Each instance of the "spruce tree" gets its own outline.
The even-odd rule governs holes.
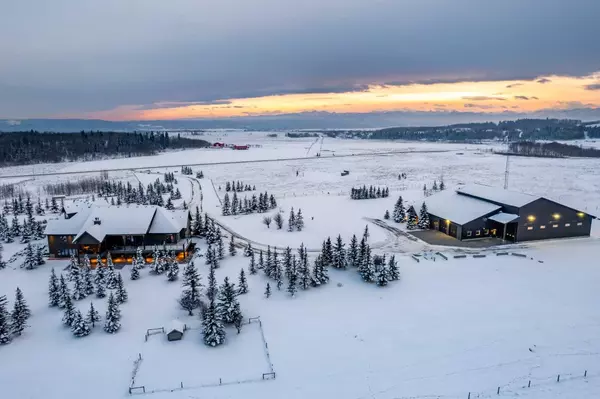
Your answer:
[[[49,307],[54,307],[59,306],[60,302],[60,298],[59,283],[55,273],[54,268],[52,268],[49,280],[48,288],[49,302]]]
[[[222,214],[223,216],[227,216],[231,214],[231,206],[229,197],[228,193],[225,193],[222,208]]]
[[[10,343],[12,338],[10,321],[10,317],[7,308],[7,301],[6,296],[2,295],[0,298],[0,344],[6,344]]]
[[[217,228],[216,232],[217,236],[217,250],[218,258],[222,260],[223,258],[224,260],[224,250],[223,239],[220,228]]]
[[[42,246],[38,246],[36,247],[35,258],[35,262],[37,266],[39,266],[45,264],[45,260],[44,259]],[[1,254],[0,256],[0,263],[2,263]],[[1,264],[0,266],[0,270],[2,268]]]
[[[211,265],[213,262],[213,258],[212,260],[213,254],[213,249],[210,243],[208,246],[205,255],[205,264],[207,265]]]
[[[167,263],[168,265],[167,271],[166,276],[167,274],[167,280],[170,282],[176,281],[178,279],[179,273],[179,266],[177,261],[175,257],[171,256]]]
[[[386,264],[384,259],[384,261],[378,266],[377,270],[376,283],[379,286],[385,286],[388,284],[389,278],[389,271]]]
[[[417,224],[420,229],[428,229],[430,224],[429,215],[425,202],[424,201],[421,207]]]
[[[264,261],[263,252],[261,249],[259,252],[259,256],[258,269],[262,269],[263,270],[265,269],[265,265]]]
[[[278,255],[277,248],[274,248],[273,257],[273,277],[277,283],[277,289],[280,290],[283,284],[283,272],[281,263],[278,259]]]
[[[172,201],[171,197],[169,197],[165,205],[165,208],[168,210],[174,210],[174,205]]]
[[[91,324],[92,328],[94,328],[96,323],[100,321],[100,316],[98,312],[96,310],[93,305],[93,302],[90,303],[90,308],[87,313],[86,318],[86,323]]]
[[[356,235],[353,235],[347,253],[347,263],[352,267],[357,267],[358,265],[358,247]]]
[[[271,295],[271,290],[270,283],[267,282],[265,292],[264,294],[266,298],[269,298]]]
[[[302,209],[299,209],[297,215],[296,214],[295,226],[298,231],[302,231],[304,227],[304,223],[303,216],[301,210]]]
[[[288,221],[288,231],[291,232],[295,230],[296,228],[296,218],[293,207],[292,206],[290,213]]]
[[[338,269],[345,269],[347,264],[346,263],[346,255],[343,242],[340,234],[338,236],[335,243],[333,249],[333,262],[332,266]]]
[[[93,278],[91,268],[88,266],[83,269],[82,274],[82,278],[84,289],[86,295],[90,295],[94,293],[95,291],[93,282]],[[88,261],[89,263],[89,258]]]
[[[374,282],[376,275],[370,248],[367,244],[365,252],[362,263],[359,267],[358,270],[361,276],[365,282]]]
[[[137,247],[136,251],[135,264],[137,269],[141,269],[145,267],[146,262],[144,257],[143,254],[142,247]]]
[[[384,219],[387,220],[391,219],[390,218],[390,215],[389,210],[386,210],[384,215]]]
[[[31,245],[29,242],[25,250],[25,259],[21,267],[27,270],[32,270],[38,267],[36,259],[35,254]]]
[[[211,257],[212,261],[211,265],[216,269],[220,267],[220,262],[219,257],[217,253],[217,250],[213,248]]]
[[[223,325],[219,317],[215,303],[214,299],[211,300],[202,320],[203,332],[203,338],[206,345],[214,347],[220,345],[224,342],[225,336],[225,330]]]
[[[399,223],[404,221],[406,217],[406,214],[403,202],[403,199],[400,195],[395,205],[393,213],[393,218],[394,222]]]
[[[264,268],[266,276],[270,278],[273,278],[274,272],[273,273],[274,268],[273,257],[270,246],[268,246],[266,254],[266,263]]]
[[[238,282],[238,294],[246,294],[248,291],[248,286],[247,281],[243,267],[240,271]]]
[[[73,322],[75,315],[75,308],[71,299],[68,295],[64,301],[64,312],[62,320],[63,324],[69,327],[73,326]]]
[[[108,252],[107,257],[106,273],[105,280],[105,287],[109,289],[115,289],[117,285],[117,277],[116,273],[110,252]]]
[[[117,282],[115,294],[115,300],[120,304],[127,302],[128,298],[128,294],[124,286],[124,282],[120,272],[117,275]]]
[[[195,266],[193,260],[184,267],[182,274],[182,284],[183,290],[180,302],[181,307],[188,311],[189,315],[193,315],[193,310],[200,306],[200,291],[202,287],[200,274]]]
[[[234,236],[232,233],[231,238],[229,244],[229,252],[230,256],[234,256],[238,253],[237,252],[235,244]]]
[[[235,285],[229,282],[228,277],[225,277],[224,282],[219,289],[218,295],[219,302],[217,306],[219,318],[225,323],[230,324],[234,322],[234,312],[233,312],[236,301],[237,303]]]
[[[132,265],[130,277],[131,280],[138,280],[140,277],[139,268],[138,270],[137,265]]]
[[[59,297],[59,305],[57,305],[61,308],[65,308],[68,301],[72,300],[71,299],[71,295],[68,286],[64,277],[61,273],[59,281],[59,289],[58,293]]]
[[[397,265],[397,261],[395,259],[395,255],[391,255],[388,266],[388,279],[391,281],[395,281],[400,279],[400,273]]]
[[[240,305],[238,301],[236,301],[232,312],[233,324],[236,329],[238,334],[241,332],[241,328],[243,323],[243,314],[242,314]]]
[[[292,252],[290,247],[288,246],[285,251],[284,256],[283,265],[284,263],[285,276],[288,280],[290,278],[292,271]]]
[[[74,284],[72,298],[75,300],[81,300],[85,298],[87,296],[83,279],[84,278],[80,275],[79,274],[74,282]]]
[[[296,292],[297,292],[297,279],[298,281],[297,260],[295,254],[292,259],[292,264],[290,274],[288,281],[287,292],[293,297],[294,297]]]
[[[252,276],[253,275],[257,274],[257,270],[256,265],[254,253],[251,254],[250,259],[249,272]]]
[[[299,261],[298,266],[298,283],[301,289],[305,290],[309,288],[311,281],[310,270],[308,266],[308,259],[304,256],[304,252],[302,249],[302,255]]]
[[[90,326],[84,318],[79,310],[75,310],[74,317],[71,327],[71,330],[74,336],[79,337],[83,337],[89,335],[91,332]]]
[[[211,301],[215,300],[216,298],[217,293],[218,289],[217,288],[217,284],[215,274],[215,268],[211,265],[209,272],[208,278],[207,295],[208,299]]]
[[[31,311],[27,305],[24,297],[22,292],[18,286],[16,289],[15,299],[11,316],[12,320],[11,328],[13,333],[19,336],[21,335],[23,330],[28,327],[26,323],[28,319],[31,315]]]
[[[248,243],[244,250],[244,256],[249,257],[253,255],[254,253],[254,249],[253,251],[252,244],[250,243]]]
[[[317,256],[314,262],[313,273],[313,285],[320,285],[326,284],[329,280],[327,269],[327,267],[324,263],[322,254]]]
[[[112,334],[116,333],[121,327],[120,320],[121,316],[119,307],[117,302],[111,291],[108,300],[108,306],[105,318],[105,322],[104,327],[105,332]]]
[[[369,230],[368,229],[368,225],[366,225],[364,230],[363,237],[366,242],[367,242],[370,236]]]
[[[333,252],[332,245],[330,237],[328,237],[323,243],[322,247],[321,258],[323,265],[323,266],[328,267],[332,265],[333,261]]]
[[[407,213],[407,218],[408,218],[407,222],[407,226],[406,226],[408,230],[413,230],[417,228],[417,215],[415,210],[413,206],[409,206]]]
[[[76,257],[72,254],[70,258],[68,269],[68,279],[71,281],[75,281],[79,278],[80,270],[79,263]]]

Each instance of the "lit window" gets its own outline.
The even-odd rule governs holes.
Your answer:
[[[577,225],[578,226],[582,226],[582,222],[578,222]]]
[[[472,231],[468,230],[470,231],[467,231],[467,237],[471,237],[472,235]]]
[[[527,230],[533,230],[533,226],[529,226],[528,225]]]
[[[484,229],[484,235],[489,235],[489,230],[488,229]]]
[[[558,226],[558,224],[553,224],[552,226],[553,228],[557,228]]]
[[[566,227],[570,227],[571,224],[570,223],[566,223],[565,226]]]
[[[476,232],[476,236],[480,236],[481,234],[480,230],[477,230]]]
[[[541,225],[540,228],[540,229],[544,229],[547,227],[545,225]]]

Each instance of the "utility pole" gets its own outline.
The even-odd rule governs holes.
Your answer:
[[[505,175],[504,188],[505,190],[508,189],[509,179],[509,161],[510,157],[508,154],[506,157]]]

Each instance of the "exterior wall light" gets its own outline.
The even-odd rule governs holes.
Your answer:
[[[536,217],[532,215],[529,215],[527,218],[528,221],[530,222],[534,222],[536,219]]]
[[[556,213],[552,215],[555,220],[561,219],[559,218],[561,217],[560,214]]]
[[[582,218],[586,215],[582,212],[578,212],[577,215],[578,217]]]

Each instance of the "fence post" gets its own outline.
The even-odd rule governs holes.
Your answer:
[[[219,385],[223,384],[222,383],[222,379],[220,377],[219,379]]]
[[[587,370],[585,370],[584,373],[584,378],[588,377],[587,376]]]
[[[466,399],[470,399],[471,395],[469,391],[468,396],[468,398]]]
[[[560,382],[560,374],[558,374],[557,378],[557,382]]]
[[[497,395],[499,395],[500,391],[500,387],[498,387],[497,390]]]
[[[181,389],[183,389],[183,382],[180,383]]]
[[[528,384],[528,388],[532,387],[531,386],[531,380],[529,380]]]

